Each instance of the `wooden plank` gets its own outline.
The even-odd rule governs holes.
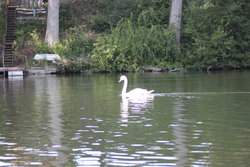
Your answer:
[[[52,67],[44,67],[46,68],[38,67],[31,67],[33,68],[29,68],[25,70],[28,74],[29,75],[40,75],[55,74],[57,72],[56,68]]]
[[[11,71],[24,71],[24,68],[16,67],[0,67],[0,72]]]
[[[18,20],[46,20],[46,19],[45,15],[44,17],[39,17],[41,16],[37,17],[29,16],[25,16],[23,17],[17,17]]]
[[[17,12],[21,11],[19,12],[24,11],[32,11],[32,13],[35,9],[37,12],[46,12],[46,9],[44,8],[32,8],[34,9],[28,8],[16,8]]]

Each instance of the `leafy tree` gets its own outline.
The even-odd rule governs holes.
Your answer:
[[[132,22],[136,23],[137,22],[137,18],[141,15],[141,12],[149,9],[152,8],[156,14],[158,18],[158,20],[157,24],[164,25],[168,25],[169,15],[169,11],[171,0],[106,0],[104,1],[97,1],[95,8],[96,8],[96,13],[97,14],[92,17],[91,18],[92,28],[97,32],[105,32],[109,31],[111,27],[116,27],[117,23],[122,19],[126,18],[130,18]]]
[[[186,56],[185,63],[187,67],[203,69],[216,68],[214,69],[227,68],[235,68],[246,67],[250,65],[249,52],[249,34],[244,34],[248,31],[249,23],[246,18],[249,16],[249,6],[245,0],[238,1],[210,0],[190,0],[185,9],[183,34],[184,32],[183,44]],[[244,10],[244,5],[248,6]]]

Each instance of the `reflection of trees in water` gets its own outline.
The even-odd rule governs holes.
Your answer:
[[[0,92],[3,98],[3,100],[0,100],[0,104],[6,108],[6,109],[10,108],[14,105],[13,102],[17,102],[13,100],[20,98],[20,102],[24,102],[24,100],[25,98],[27,101],[26,97],[24,98],[24,95],[22,93],[24,85],[25,87],[25,83],[23,79],[24,78],[16,77],[10,77],[9,79],[5,78],[2,80],[1,81],[2,89],[1,87]]]
[[[1,114],[6,114],[6,120],[1,120],[3,123],[7,121],[9,122],[6,128],[6,135],[3,130],[0,131],[2,137],[4,135],[5,143],[9,145],[8,150],[5,150],[5,155],[12,155],[12,159],[8,165],[27,165],[31,164],[61,166],[67,161],[61,150],[66,148],[62,147],[63,130],[61,118],[62,111],[60,94],[61,88],[58,78],[52,77],[38,77],[18,78],[14,77],[2,80],[3,84],[3,95],[0,104],[2,103],[8,111]]]
[[[47,93],[49,105],[48,108],[48,114],[50,118],[49,124],[51,129],[51,131],[50,140],[52,145],[49,148],[50,151],[55,151],[58,155],[57,159],[53,164],[58,167],[62,166],[63,164],[67,162],[67,157],[63,154],[62,150],[66,150],[67,148],[62,145],[62,140],[64,136],[63,131],[63,127],[61,118],[62,112],[61,95],[60,97],[61,92],[60,81],[56,78],[51,78],[47,80]]]
[[[178,160],[176,164],[178,166],[184,166],[188,164],[188,160],[187,157],[188,153],[188,149],[186,143],[187,140],[186,131],[187,126],[186,125],[187,120],[184,119],[186,110],[185,108],[185,104],[182,98],[177,98],[174,104],[174,114],[173,114],[175,121],[174,119],[174,124],[172,125],[173,129],[173,133],[175,137],[174,142],[176,146],[176,149],[175,156]]]

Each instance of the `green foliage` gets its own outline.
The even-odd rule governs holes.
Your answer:
[[[32,37],[35,43],[36,49],[36,53],[56,53],[60,55],[61,57],[69,59],[75,59],[81,57],[85,57],[90,54],[93,48],[93,44],[94,40],[92,38],[88,37],[86,33],[80,28],[70,28],[66,33],[65,37],[61,39],[59,43],[54,46],[56,47],[51,48],[44,42],[38,34],[34,32],[32,33]]]
[[[94,42],[93,38],[88,37],[88,36],[85,32],[81,27],[74,27],[67,30],[66,33],[65,37],[61,40],[60,41],[59,45],[55,48],[57,53],[67,58],[72,58],[81,57],[89,55],[92,51],[93,47],[93,42]]]
[[[121,20],[115,28],[111,30],[111,35],[107,35],[102,37],[95,43],[95,47],[93,51],[92,62],[96,69],[102,71],[136,71],[145,65],[160,66],[174,63],[177,61],[178,57],[177,57],[173,34],[171,30],[166,29],[161,26],[154,26],[150,19],[147,21],[145,20],[152,17],[143,17],[144,12],[143,11],[141,17],[139,17],[137,25],[134,25],[131,21],[131,19],[125,19]]]
[[[59,43],[55,45],[56,46],[52,48],[48,47],[47,43],[44,42],[36,32],[32,33],[31,35],[36,47],[36,53],[55,53],[60,55],[63,59],[62,61],[57,62],[57,68],[59,72],[66,73],[74,73],[81,72],[81,71],[89,69],[90,65],[88,61],[88,56],[91,52],[93,48],[93,39],[87,36],[87,34],[80,28],[71,28],[64,34],[68,34],[62,39],[61,39]]]
[[[86,34],[82,27],[71,27],[64,31],[63,35],[57,45],[51,48],[47,44],[44,40],[45,30],[45,22],[37,22],[37,20],[30,20],[28,21],[21,21],[17,22],[16,27],[16,36],[17,38],[15,42],[15,49],[17,54],[20,55],[20,53],[26,56],[27,52],[30,56],[29,59],[31,60],[36,53],[56,53],[60,55],[64,59],[62,60],[68,59],[66,64],[64,64],[63,69],[67,72],[77,72],[81,68],[86,69],[90,65],[85,61],[76,61],[83,58],[87,59],[93,48],[93,44],[94,40]],[[23,52],[25,47],[29,47],[29,51]],[[43,65],[44,63],[42,62],[38,65]],[[33,65],[35,64],[30,63]]]
[[[57,64],[57,71],[61,73],[79,73],[89,69],[90,67],[90,66],[89,62],[83,59],[79,59],[75,60],[66,60],[62,61]]]
[[[109,32],[111,35],[106,35],[99,39],[95,46],[93,58],[93,63],[99,70],[110,71],[122,70],[131,71],[137,70],[145,64],[171,68],[184,65],[189,68],[202,69],[215,68],[213,69],[230,68],[250,67],[250,35],[249,30],[250,24],[249,20],[250,16],[250,3],[246,0],[196,0],[184,1],[181,34],[181,55],[178,55],[173,48],[173,39],[171,31],[165,29],[168,25],[170,10],[171,0],[132,0],[108,0],[102,1],[96,0],[92,0],[92,6],[95,10],[94,14],[91,18],[92,27],[91,28],[97,32]]]
[[[94,28],[92,29],[98,33],[104,32],[110,30],[110,24],[108,19],[103,15],[94,15],[96,16],[92,16],[91,19],[91,27]]]
[[[249,11],[250,7],[248,2],[244,0],[235,2],[231,0],[229,1],[218,0],[220,1],[206,0],[193,0],[188,3],[184,10],[183,39],[183,49],[186,56],[185,63],[186,67],[203,69],[210,68],[218,69],[225,68],[237,68],[250,66],[250,56],[249,52],[250,42],[250,37],[249,33],[246,33],[249,29],[250,24],[248,20],[250,12]],[[248,5],[244,10],[244,6]]]
[[[24,46],[27,41],[33,38],[35,40],[35,44],[37,42],[42,42],[40,41],[41,35],[42,34],[46,33],[42,30],[45,30],[42,28],[45,24],[45,22],[43,21],[38,22],[35,20],[30,20],[28,21],[20,21],[16,22],[16,37],[14,49],[17,50],[15,51],[23,49]],[[40,45],[39,43],[38,45]]]
[[[35,52],[38,53],[54,53],[54,52],[53,48],[50,48],[45,42],[37,31],[32,31],[34,32],[30,33],[30,35],[33,41],[34,41],[35,49],[36,47]]]
[[[137,6],[141,3],[141,0],[107,0],[105,1],[97,1],[96,9],[97,9],[98,14],[93,16],[91,21],[92,27],[95,31],[100,32],[102,32],[109,29],[110,27],[114,27],[118,23],[120,19],[130,17],[131,13],[135,12],[137,10]]]
[[[60,3],[59,18],[60,31],[63,32],[68,29],[72,27],[75,27],[79,25],[79,20],[76,15],[76,13],[75,15],[76,9],[81,9],[81,7],[77,6],[72,6],[71,3],[73,3],[69,1],[68,3]],[[78,12],[80,11],[78,10],[77,10]],[[79,15],[81,14],[80,12]]]
[[[30,49],[36,53],[57,53],[68,61],[62,67],[62,69],[74,72],[89,68],[90,64],[85,60],[92,54],[91,60],[92,66],[99,71],[136,71],[145,65],[155,66],[165,68],[172,68],[184,66],[188,68],[199,69],[243,68],[250,67],[250,35],[249,31],[250,5],[249,0],[194,0],[184,1],[182,20],[181,37],[181,54],[176,50],[174,40],[173,32],[168,28],[171,0],[77,0],[66,3],[61,3],[60,10],[60,42],[53,48],[49,48],[43,39],[45,34],[45,22],[30,21],[28,22],[18,22],[17,29],[15,46],[16,50],[22,50],[27,42],[32,45]],[[5,27],[4,10],[0,10],[0,38],[2,39]],[[96,42],[86,34],[86,30],[104,33]],[[83,58],[84,62],[78,61]]]
[[[141,15],[142,11],[146,11],[145,14],[151,11],[147,11],[149,8],[153,9],[154,12],[157,17],[156,21],[157,20],[157,25],[164,25],[168,24],[169,12],[169,7],[171,3],[171,0],[117,0],[106,0],[104,1],[97,1],[95,6],[97,14],[93,15],[90,20],[93,31],[94,30],[97,32],[105,32],[109,31],[111,27],[116,27],[117,23],[122,19],[126,18],[130,18],[133,23],[137,23],[139,15]],[[133,16],[131,19],[131,15]]]

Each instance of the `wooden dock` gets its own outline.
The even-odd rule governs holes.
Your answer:
[[[25,71],[25,70],[24,68],[16,67],[0,67],[0,75],[7,77],[12,76],[23,76]]]
[[[0,67],[0,72],[4,72],[13,71],[24,71],[25,69],[24,68],[16,67]]]
[[[32,67],[28,68],[14,67],[0,67],[0,75],[7,77],[10,76],[14,76],[31,75],[43,75],[56,74],[57,72],[56,68],[54,67]]]

